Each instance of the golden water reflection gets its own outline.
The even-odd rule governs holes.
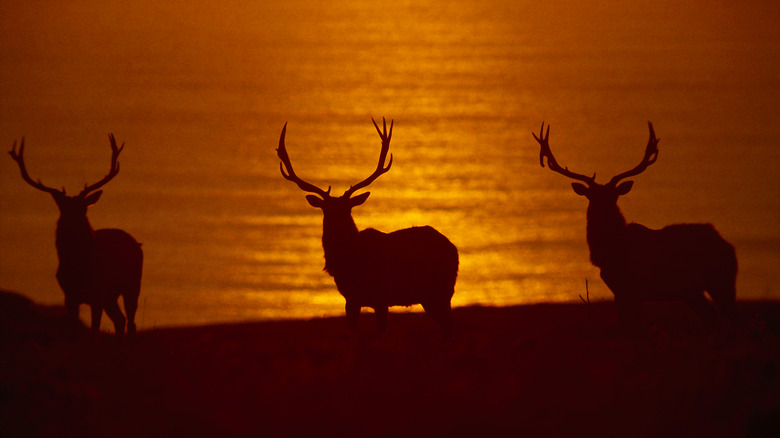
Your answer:
[[[768,2],[652,2],[638,9],[633,2],[585,3],[573,0],[480,2],[471,0],[368,2],[357,0],[266,2],[103,2],[84,0],[48,4],[44,15],[33,2],[11,2],[2,10],[0,125],[6,144],[27,135],[29,170],[48,184],[78,187],[104,173],[107,131],[126,143],[120,173],[89,213],[93,226],[124,228],[143,243],[146,256],[139,322],[142,327],[260,318],[307,317],[343,313],[343,300],[323,267],[320,212],[308,206],[300,189],[281,178],[275,150],[283,123],[288,122],[288,151],[300,176],[338,193],[372,172],[380,145],[370,117],[394,119],[393,168],[370,186],[371,198],[353,213],[359,227],[390,231],[416,225],[432,225],[459,248],[461,266],[453,304],[499,305],[546,301],[576,301],[587,279],[593,299],[611,298],[589,261],[585,235],[585,200],[573,194],[568,182],[538,165],[538,149],[530,134],[543,120],[552,123],[551,142],[562,165],[603,178],[635,164],[646,141],[646,120],[653,120],[661,142],[659,162],[641,176],[620,205],[627,218],[657,228],[670,223],[709,221],[737,247],[740,264],[738,291],[741,297],[777,297],[780,271],[779,145],[778,68],[777,8]],[[57,262],[53,239],[57,207],[22,184],[11,160],[0,160],[0,285],[47,303],[62,303],[55,277]]]

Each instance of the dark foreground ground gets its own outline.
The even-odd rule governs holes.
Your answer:
[[[177,436],[491,436],[780,436],[780,303],[740,302],[741,323],[729,328],[706,329],[680,305],[655,305],[646,309],[646,318],[655,322],[643,336],[630,336],[618,330],[612,303],[522,306],[503,308],[456,308],[456,333],[452,340],[443,340],[434,324],[423,314],[391,314],[388,333],[380,338],[373,337],[373,315],[363,314],[360,334],[348,333],[343,318],[251,323],[143,331],[132,341],[117,342],[109,335],[63,334],[62,309],[38,307],[18,295],[0,294],[0,437],[31,436],[116,437]]]

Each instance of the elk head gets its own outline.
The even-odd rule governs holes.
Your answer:
[[[610,181],[605,184],[600,184],[595,182],[596,175],[589,176],[569,171],[567,167],[561,167],[557,162],[551,151],[548,141],[549,137],[549,124],[545,134],[543,122],[538,138],[535,133],[531,133],[540,145],[540,165],[544,167],[544,159],[546,156],[549,169],[572,179],[586,183],[573,182],[572,187],[577,195],[586,196],[592,205],[603,206],[615,205],[619,196],[629,193],[634,181],[619,182],[628,177],[638,175],[657,160],[658,152],[657,145],[659,141],[655,136],[652,123],[648,122],[650,137],[642,161],[632,169],[612,177]]]
[[[86,185],[78,195],[72,196],[67,195],[64,187],[60,190],[43,185],[40,180],[35,181],[28,174],[24,161],[24,137],[22,139],[17,153],[15,141],[12,149],[9,153],[20,169],[22,178],[32,187],[50,194],[54,199],[60,212],[60,222],[68,222],[77,221],[86,217],[87,207],[97,202],[102,194],[102,190],[98,190],[117,175],[119,171],[118,157],[124,146],[117,147],[113,134],[109,134],[109,139],[112,151],[111,162],[109,173],[101,180],[91,185]]]
[[[331,187],[326,191],[314,185],[303,180],[295,174],[284,144],[286,129],[286,123],[281,133],[277,154],[281,161],[280,170],[284,178],[297,184],[299,188],[306,192],[316,194],[305,196],[311,206],[322,209],[327,221],[333,220],[340,223],[344,220],[351,217],[351,209],[364,203],[370,194],[370,191],[356,196],[352,196],[356,191],[367,186],[380,176],[388,171],[392,164],[392,153],[386,167],[385,164],[392,135],[393,120],[388,133],[385,119],[383,117],[383,129],[381,130],[372,118],[375,127],[382,141],[380,155],[377,167],[371,175],[357,184],[353,185],[340,196],[334,196],[330,195]]]

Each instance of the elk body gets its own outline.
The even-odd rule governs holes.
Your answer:
[[[392,153],[389,162],[385,167],[393,127],[392,120],[389,134],[385,122],[382,130],[373,122],[383,142],[378,165],[372,176],[350,187],[342,196],[330,196],[330,188],[325,191],[301,179],[295,174],[284,144],[286,123],[281,133],[277,153],[281,161],[280,167],[283,177],[297,184],[300,189],[313,194],[305,196],[310,205],[323,210],[323,247],[325,255],[325,269],[334,279],[339,291],[346,299],[347,327],[356,330],[361,307],[373,308],[377,318],[377,329],[380,334],[386,327],[389,307],[421,304],[426,312],[439,324],[447,336],[452,329],[451,304],[458,268],[458,255],[456,247],[443,235],[430,226],[408,228],[388,233],[381,232],[372,228],[359,231],[351,215],[351,209],[364,203],[369,195],[369,191],[353,197],[356,191],[369,185],[378,177],[389,170],[392,163]]]
[[[618,197],[629,192],[634,181],[619,182],[625,178],[640,174],[658,158],[657,141],[652,124],[648,123],[650,136],[642,161],[634,168],[615,176],[606,184],[595,183],[595,178],[572,172],[558,164],[549,147],[549,125],[545,136],[543,123],[539,136],[533,136],[541,146],[540,163],[543,168],[545,156],[550,169],[567,177],[584,183],[572,183],[573,191],[589,200],[587,211],[587,239],[592,264],[601,269],[601,277],[614,294],[621,320],[629,324],[639,316],[642,301],[682,301],[706,319],[712,319],[713,309],[703,292],[709,293],[714,304],[725,316],[733,316],[735,312],[737,260],[733,246],[723,239],[711,224],[677,224],[654,230],[635,223],[628,224],[617,205]]]
[[[119,229],[105,229],[93,230],[87,218],[87,208],[98,201],[102,193],[99,189],[119,173],[118,156],[125,144],[118,148],[113,135],[109,135],[112,152],[110,171],[101,181],[85,187],[77,196],[66,196],[65,189],[59,190],[45,186],[39,181],[34,181],[29,177],[24,161],[24,138],[17,153],[15,142],[10,155],[19,166],[23,180],[35,188],[50,194],[53,198],[60,212],[55,234],[55,240],[59,263],[56,275],[59,284],[64,293],[66,311],[74,321],[78,321],[78,309],[82,303],[91,307],[91,325],[93,330],[99,330],[103,310],[114,323],[117,337],[123,336],[126,323],[128,334],[134,334],[136,329],[134,320],[140,291],[143,257],[141,246],[131,235]],[[121,312],[117,300],[122,295],[127,319]]]

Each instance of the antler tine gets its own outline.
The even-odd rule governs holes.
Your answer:
[[[328,188],[327,192],[314,185],[303,180],[296,175],[294,171],[286,149],[284,141],[286,133],[287,122],[285,124],[280,135],[279,146],[276,150],[277,154],[281,161],[280,164],[280,169],[281,173],[284,178],[297,184],[299,188],[307,192],[315,193],[324,198],[329,196],[331,188]]]
[[[658,150],[657,146],[660,139],[656,138],[652,123],[648,121],[649,133],[649,139],[642,161],[637,166],[630,170],[617,175],[612,178],[609,183],[614,186],[622,179],[642,173],[645,169],[656,161],[658,157]]]
[[[547,126],[546,135],[544,129],[544,122],[542,122],[539,136],[532,132],[532,134],[535,139],[540,145],[540,163],[543,168],[544,166],[544,158],[547,157],[547,164],[549,169],[570,178],[584,182],[590,185],[595,183],[595,174],[591,177],[573,172],[569,171],[567,167],[561,167],[553,155],[548,142],[549,136],[550,125]]]
[[[389,149],[389,143],[391,139],[392,135],[393,124],[393,120],[391,118],[391,125],[389,134],[387,133],[386,120],[383,115],[383,131],[380,130],[376,122],[372,116],[372,123],[374,124],[375,128],[380,136],[383,140],[383,150],[386,156],[386,150],[384,150],[385,142],[385,137],[387,137],[386,142],[387,140],[387,146]]]
[[[118,148],[113,134],[109,133],[110,146],[112,150],[110,170],[108,174],[98,182],[91,185],[84,184],[85,186],[78,196],[85,196],[91,192],[98,189],[110,181],[118,174],[120,169],[119,167],[118,158],[125,145],[123,142]]]
[[[23,180],[33,187],[39,190],[52,194],[64,194],[65,190],[59,190],[45,186],[41,183],[40,178],[38,181],[34,181],[29,175],[26,169],[23,156],[24,150],[24,137],[22,137],[18,153],[16,150],[16,141],[14,141],[12,149],[9,153],[12,158],[19,166]]]
[[[391,118],[391,124],[389,133],[387,132],[386,120],[383,116],[383,128],[381,132],[376,122],[372,116],[372,121],[382,141],[382,145],[378,162],[376,169],[369,177],[358,183],[352,186],[344,193],[348,197],[356,191],[369,185],[380,176],[390,170],[392,164],[393,158],[392,154],[390,154],[390,159],[385,167],[385,163],[389,149],[389,145],[391,140],[394,121]]]

